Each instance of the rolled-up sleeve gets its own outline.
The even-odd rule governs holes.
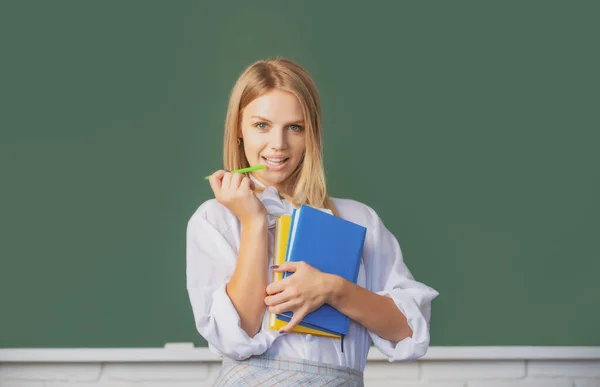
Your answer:
[[[240,317],[226,291],[226,286],[233,273],[237,259],[237,252],[233,244],[225,238],[224,233],[228,231],[226,224],[221,231],[205,218],[205,209],[201,206],[188,222],[186,236],[186,267],[187,289],[195,321],[195,325],[198,331],[208,343],[211,350],[221,356],[225,356],[238,360],[242,360],[254,355],[259,355],[265,352],[272,344],[275,337],[268,331],[263,329],[251,338],[241,327]]]
[[[413,334],[397,343],[384,339],[369,330],[369,334],[375,346],[392,361],[406,361],[415,360],[423,356],[427,352],[430,341],[430,335],[431,303],[439,294],[436,290],[422,283],[416,281],[404,262],[402,251],[396,238],[385,226],[375,212],[371,209],[372,233],[366,242],[368,255],[365,261],[368,288],[375,293],[392,298],[399,309],[406,317]]]

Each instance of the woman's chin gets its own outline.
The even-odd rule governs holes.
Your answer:
[[[268,186],[278,186],[282,184],[286,181],[289,176],[286,174],[278,172],[269,172],[262,175],[264,176],[264,180]]]

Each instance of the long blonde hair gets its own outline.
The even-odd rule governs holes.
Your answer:
[[[289,177],[294,184],[293,196],[287,198],[297,206],[304,204],[320,208],[328,208],[338,215],[327,193],[322,152],[322,125],[320,100],[315,83],[307,71],[297,64],[285,58],[274,58],[255,62],[245,69],[239,77],[231,92],[230,96],[225,125],[223,158],[225,169],[231,170],[244,168],[249,166],[242,145],[238,144],[238,139],[241,135],[240,125],[243,109],[255,99],[275,89],[286,91],[296,96],[302,106],[306,136],[306,148],[304,157],[296,171]]]

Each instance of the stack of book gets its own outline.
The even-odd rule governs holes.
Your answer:
[[[343,219],[321,210],[303,204],[299,209],[293,211],[292,215],[284,215],[277,218],[274,242],[274,265],[280,265],[286,261],[296,262],[303,261],[323,272],[338,275],[356,284],[358,275],[366,233],[366,228],[355,223]],[[350,322],[349,318],[328,304],[324,305],[306,315],[300,323],[293,328],[291,332],[315,335],[332,338],[342,338],[347,335]],[[270,329],[278,330],[285,326],[292,318],[292,311],[279,314],[270,313],[269,320]],[[294,274],[289,272],[273,272],[273,281],[277,281]]]

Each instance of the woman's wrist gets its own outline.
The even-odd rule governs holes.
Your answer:
[[[268,222],[267,217],[266,215],[262,215],[260,216],[253,216],[248,218],[244,218],[240,219],[241,225],[242,225],[242,229],[261,230],[268,228]]]
[[[325,290],[326,298],[325,302],[330,305],[334,307],[339,304],[341,299],[345,296],[346,290],[346,281],[343,277],[336,275],[324,273],[325,283]]]

